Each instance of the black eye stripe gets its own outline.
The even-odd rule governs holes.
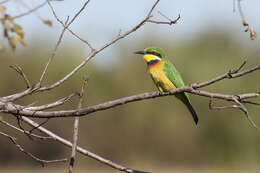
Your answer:
[[[161,55],[159,53],[155,52],[148,52],[146,53],[151,54],[157,56],[161,58]]]

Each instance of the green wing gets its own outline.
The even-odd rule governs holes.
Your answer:
[[[163,69],[164,72],[170,81],[174,83],[173,84],[178,88],[181,87],[185,85],[181,77],[181,76],[174,66],[169,60],[165,58],[164,60]]]
[[[168,79],[178,88],[183,86],[185,85],[182,79],[180,74],[179,73],[176,69],[174,65],[166,58],[164,56],[164,61],[163,70]],[[183,94],[176,94],[177,99],[178,98],[186,105],[190,112],[196,124],[198,123],[198,117],[190,102],[190,101],[188,93],[184,92]]]
[[[180,74],[175,67],[168,59],[164,57],[164,61],[163,70],[169,80],[178,88],[184,86],[185,86],[185,85],[182,78]],[[185,92],[184,94],[187,100],[190,101],[189,98],[188,93]]]

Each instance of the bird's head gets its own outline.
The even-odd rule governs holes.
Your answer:
[[[151,47],[149,48],[145,48],[144,50],[135,52],[135,54],[139,54],[143,55],[144,60],[146,61],[147,65],[151,65],[156,63],[162,60],[165,56],[165,55],[162,50],[158,48]]]

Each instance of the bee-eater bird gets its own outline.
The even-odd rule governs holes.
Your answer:
[[[179,73],[176,69],[174,65],[170,62],[162,50],[158,48],[147,48],[142,51],[138,51],[134,53],[143,55],[143,57],[147,64],[148,73],[150,74],[155,84],[159,90],[159,91],[164,92],[170,91],[172,89],[181,87],[185,85],[180,74]],[[191,104],[188,93],[184,92],[182,93],[177,93],[175,96],[184,103],[189,110],[196,124],[198,123],[198,117],[196,113]]]

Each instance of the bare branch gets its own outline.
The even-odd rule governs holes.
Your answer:
[[[1,123],[18,131],[26,134],[27,135],[31,135],[31,136],[42,140],[51,139],[53,139],[51,137],[47,137],[38,135],[31,133],[28,131],[23,130],[19,128],[18,128],[15,126],[3,120],[0,120],[0,124]]]
[[[199,88],[207,86],[224,79],[228,79],[240,77],[253,72],[259,70],[260,70],[260,65],[250,69],[240,72],[239,71],[243,68],[246,63],[246,59],[239,67],[239,68],[232,70],[228,70],[230,71],[222,75],[205,82],[201,82],[200,84],[192,84],[191,86],[196,89],[197,88]]]
[[[42,165],[43,168],[45,164],[50,163],[65,162],[66,162],[66,159],[54,160],[46,160],[40,159],[29,152],[26,151],[21,145],[16,142],[16,138],[6,134],[2,132],[0,132],[0,135],[4,136],[10,139],[10,140],[16,147],[17,148],[22,152],[28,156]]]
[[[260,129],[254,122],[248,112],[245,106],[239,101],[240,99],[238,96],[239,100],[238,101],[237,97],[234,97],[234,101],[238,104],[240,110],[244,112],[246,117],[252,126],[259,131],[260,131]]]
[[[41,4],[31,9],[26,12],[12,17],[14,19],[20,18],[30,14],[36,11],[41,8],[45,5],[46,5],[47,1],[46,1]]]
[[[159,13],[163,16],[168,20],[170,20],[168,22],[153,20],[147,20],[147,22],[158,24],[165,24],[169,25],[176,24],[179,20],[181,18],[179,13],[178,17],[174,20],[173,20],[169,18],[160,12]]]
[[[68,101],[73,97],[77,94],[76,93],[72,93],[72,94],[59,100],[52,103],[51,103],[44,105],[32,107],[27,107],[27,109],[34,111],[44,110],[56,107],[62,105]]]
[[[11,95],[10,96],[2,97],[2,101],[3,100],[6,102],[14,101],[34,92],[43,91],[49,90],[59,86],[60,85],[65,81],[67,80],[79,70],[92,58],[98,53],[110,46],[119,40],[123,38],[124,38],[138,29],[143,25],[150,19],[151,15],[152,12],[160,0],[157,0],[149,11],[147,15],[144,20],[143,20],[138,24],[134,27],[128,31],[121,35],[119,35],[111,41],[107,43],[97,50],[92,50],[92,52],[76,67],[69,73],[64,77],[50,86],[40,87],[39,83],[35,86],[33,90],[29,89],[22,92]],[[57,16],[52,7],[50,3],[48,2],[49,5],[52,10],[56,16]],[[57,19],[58,20],[59,20],[58,16]]]
[[[52,53],[43,71],[38,84],[37,86],[40,87],[44,76],[45,76],[47,69],[49,65],[53,59],[56,54],[56,52],[61,42],[61,41],[66,29],[66,27],[64,27],[60,35],[58,40]],[[65,24],[67,24],[67,23],[69,19],[69,17],[67,17]],[[36,89],[38,89],[37,87]]]
[[[245,28],[246,26],[245,32],[248,32],[249,30],[250,35],[250,39],[253,40],[255,40],[257,38],[257,34],[253,27],[249,26],[248,20],[246,19],[241,6],[241,0],[237,0],[237,5],[241,19],[242,19],[242,23]],[[234,10],[235,8],[235,0],[233,2],[233,11],[236,11]]]
[[[228,109],[238,108],[238,106],[234,104],[235,105],[221,106],[213,106],[213,102],[212,104],[213,100],[212,102],[212,97],[209,102],[209,109],[213,110],[217,110]]]
[[[57,21],[65,28],[73,35],[77,38],[83,42],[88,45],[88,47],[92,50],[90,51],[95,51],[95,50],[89,42],[78,35],[74,32],[67,26],[64,24],[62,20],[60,20],[51,4],[48,1],[48,5],[49,5],[52,12]],[[84,9],[86,6],[90,1],[91,0],[87,0],[82,7],[76,14],[73,18],[68,25],[70,25],[76,18]]]
[[[24,80],[26,84],[27,88],[31,88],[31,85],[27,77],[20,66],[16,65],[13,65],[9,67],[13,69],[20,75],[21,75]]]
[[[73,141],[72,145],[72,149],[70,161],[69,166],[69,171],[67,172],[72,173],[74,165],[76,153],[76,150],[78,138],[79,119],[79,117],[75,117],[74,126]],[[82,104],[84,99],[85,91],[88,84],[88,80],[87,77],[86,77],[83,82],[81,90],[79,96],[78,110],[82,108]]]
[[[118,164],[115,163],[102,157],[87,150],[78,146],[77,146],[76,150],[80,153],[84,155],[100,162],[107,165],[120,171],[123,171],[129,173],[145,173],[145,172],[133,170],[134,169],[127,168]],[[43,127],[39,127],[38,130],[47,135],[51,137],[56,141],[66,146],[71,148],[72,147],[72,143],[69,141],[59,136]],[[26,117],[22,117],[22,120],[29,124],[30,125],[34,127],[38,126],[38,123],[35,122]]]

